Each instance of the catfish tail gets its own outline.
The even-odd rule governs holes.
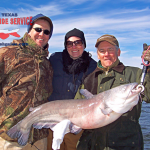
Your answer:
[[[28,141],[30,130],[29,131],[25,130],[26,131],[21,130],[21,129],[20,125],[21,121],[19,122],[14,126],[7,131],[7,135],[13,139],[17,138],[18,140],[18,144],[22,146],[26,145]]]

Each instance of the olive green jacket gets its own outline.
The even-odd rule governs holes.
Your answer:
[[[142,100],[140,98],[139,102],[132,110],[125,113],[118,119],[112,123],[106,126],[97,129],[85,130],[84,131],[81,138],[80,138],[77,150],[100,150],[121,149],[125,148],[129,149],[132,147],[136,149],[143,149],[143,139],[141,129],[139,123],[139,116],[140,118]],[[140,82],[142,71],[141,69],[135,67],[131,67],[125,66],[117,60],[110,68],[102,68],[97,66],[97,67],[94,72],[89,75],[84,81],[83,85],[80,88],[77,93],[75,97],[75,99],[81,99],[84,97],[78,92],[81,88],[85,88],[93,94],[97,94],[123,84],[131,83],[135,82],[140,83]],[[150,89],[150,75],[148,72],[145,78],[145,80],[144,87],[145,85],[144,95],[142,95],[142,99],[147,102],[150,102],[150,92],[148,92],[148,89]]]

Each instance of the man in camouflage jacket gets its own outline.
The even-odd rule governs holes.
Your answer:
[[[35,107],[44,103],[47,102],[47,98],[49,97],[52,92],[52,81],[53,71],[50,63],[47,59],[48,53],[48,41],[52,34],[53,29],[53,25],[51,19],[41,14],[37,14],[39,15],[34,16],[28,26],[28,33],[25,33],[22,39],[18,40],[14,40],[12,44],[6,47],[0,48],[0,109],[0,149],[8,149],[13,150],[13,149],[17,150],[24,149],[32,150],[36,149],[33,145],[27,144],[24,148],[18,145],[15,140],[7,136],[6,132],[13,126],[27,115],[29,114],[29,107]],[[47,137],[48,133],[47,129],[37,130],[32,128],[31,130],[30,137],[28,142],[32,144],[39,140]],[[40,145],[42,150],[47,149],[41,146],[42,141],[37,147]]]

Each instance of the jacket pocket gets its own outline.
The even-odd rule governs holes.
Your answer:
[[[129,132],[116,133],[112,133],[110,132],[108,136],[109,142],[109,146],[112,147],[124,146],[131,147],[135,147],[139,145],[139,135],[137,133]]]

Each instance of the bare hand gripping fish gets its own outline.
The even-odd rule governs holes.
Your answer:
[[[69,132],[77,134],[83,129],[92,129],[102,127],[111,123],[116,120],[124,113],[132,109],[138,102],[139,98],[139,94],[142,90],[142,88],[136,88],[137,83],[131,83],[116,87],[104,92],[98,94],[94,96],[86,90],[81,90],[81,92],[87,99],[67,100],[59,100],[46,103],[34,108],[30,108],[31,113],[28,115],[9,130],[7,133],[11,138],[18,138],[18,143],[23,146],[27,144],[28,139],[31,127],[33,124],[33,127],[38,129],[45,128],[51,128],[54,132],[53,143],[52,148],[55,150],[60,148],[60,145],[63,140],[64,135]]]

